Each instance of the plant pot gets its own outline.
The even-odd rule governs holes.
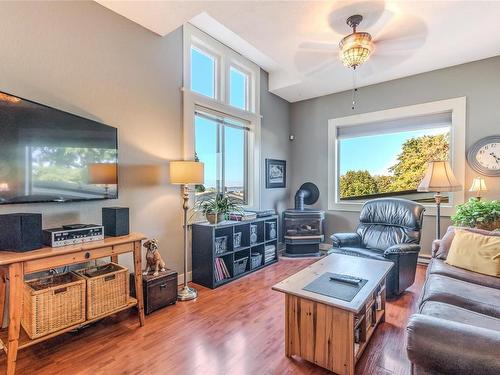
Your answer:
[[[206,217],[210,224],[216,224],[224,220],[225,216],[225,214],[221,213],[208,213],[207,212]]]

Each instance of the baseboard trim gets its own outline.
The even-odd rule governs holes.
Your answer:
[[[178,277],[178,285],[183,285],[184,283],[184,274],[179,274]],[[192,271],[189,271],[187,274],[187,280],[188,282],[192,281]]]
[[[429,255],[421,254],[418,257],[418,261],[416,261],[420,264],[427,265],[431,262],[429,261],[433,258]]]

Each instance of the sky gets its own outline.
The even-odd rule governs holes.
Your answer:
[[[221,155],[217,155],[216,147],[217,141],[217,124],[213,121],[199,117],[195,117],[195,149],[200,160],[205,163],[205,187],[215,187],[216,183],[218,165],[222,163]],[[226,186],[244,186],[244,151],[245,141],[244,130],[229,127],[225,127],[224,133]],[[191,90],[210,97],[214,97],[215,83],[215,61],[208,56],[195,49],[191,49]],[[229,75],[230,88],[229,99],[230,105],[241,109],[245,109],[247,85],[246,76],[235,68],[231,67]]]
[[[340,140],[339,144],[340,166],[340,176],[351,170],[367,170],[373,175],[390,175],[388,168],[395,164],[398,154],[401,152],[403,143],[407,140],[425,135],[431,135],[444,134],[449,132],[449,127],[442,128],[419,130],[369,136],[358,137]]]

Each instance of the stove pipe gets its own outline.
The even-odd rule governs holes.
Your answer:
[[[300,211],[305,211],[304,205],[311,205],[317,202],[320,194],[318,188],[315,184],[310,182],[306,182],[300,186],[299,190],[295,193],[295,210]]]
[[[311,192],[309,190],[301,189],[300,189],[296,192],[295,197],[295,210],[299,210],[303,211],[304,209],[304,199],[310,196]]]

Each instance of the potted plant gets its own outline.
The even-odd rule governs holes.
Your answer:
[[[224,196],[223,194],[216,194],[216,195],[196,202],[195,206],[195,210],[203,213],[211,224],[216,224],[226,219],[228,214],[231,212],[243,212],[241,205],[234,199],[228,196]]]
[[[478,200],[477,198],[472,198],[467,202],[457,206],[456,214],[451,217],[453,224],[459,226],[475,227],[480,229],[491,230],[489,231],[500,229],[500,202],[495,200],[491,201]]]

